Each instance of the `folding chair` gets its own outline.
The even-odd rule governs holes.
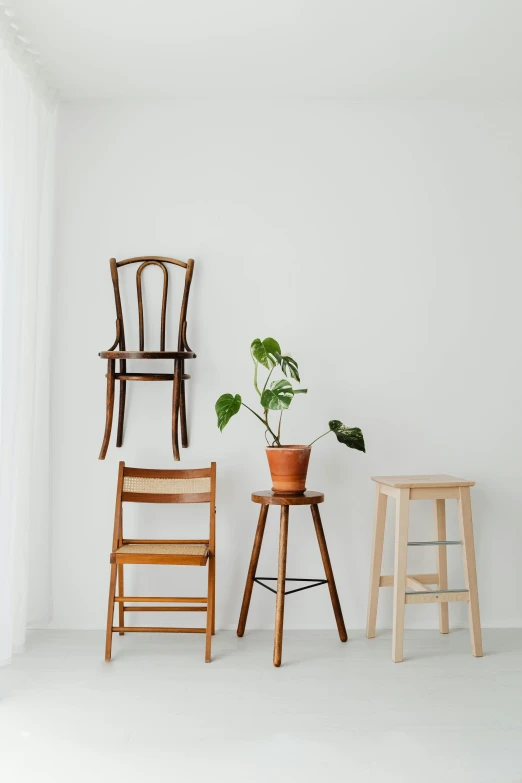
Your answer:
[[[215,519],[216,463],[211,463],[210,468],[187,470],[156,470],[126,467],[124,462],[119,462],[119,468],[112,551],[110,558],[111,568],[105,658],[107,662],[111,659],[112,635],[116,631],[121,635],[128,632],[206,633],[205,662],[211,662],[211,637],[215,632]],[[123,537],[123,502],[152,503],[210,503],[209,538],[202,540],[171,540],[127,539]],[[206,597],[130,597],[124,595],[124,564],[148,564],[165,565],[208,566],[208,593]],[[199,628],[141,627],[125,626],[125,612],[151,611],[206,612],[206,626]],[[125,605],[132,603],[159,603],[161,607]],[[114,625],[114,607],[117,602],[119,613],[118,625]],[[118,576],[118,594],[116,597],[116,580]],[[168,606],[164,604],[183,604],[180,606]]]

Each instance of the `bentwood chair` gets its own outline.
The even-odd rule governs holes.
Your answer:
[[[119,467],[112,552],[110,556],[111,567],[107,625],[105,660],[110,662],[112,646],[112,634],[117,631],[120,635],[131,632],[206,633],[205,662],[211,662],[211,637],[215,632],[215,524],[216,462],[206,469],[178,470],[155,470],[126,467],[124,462],[120,462]],[[123,506],[124,502],[147,503],[209,503],[209,538],[200,540],[172,540],[126,539],[123,533]],[[199,566],[208,566],[208,584],[207,597],[136,597],[124,595],[124,564]],[[125,625],[125,612],[206,612],[206,627],[150,627]],[[114,606],[118,604],[118,625],[114,625]],[[128,604],[157,604],[161,606],[132,606]],[[118,594],[116,597],[116,582],[118,578]]]
[[[116,306],[116,340],[109,350],[100,352],[99,356],[108,361],[107,373],[106,418],[104,435],[99,459],[105,459],[111,434],[113,415],[115,383],[116,379],[120,384],[118,425],[116,447],[122,447],[127,381],[173,381],[172,416],[172,444],[174,460],[179,461],[180,457],[178,435],[178,428],[181,428],[181,440],[183,449],[188,447],[185,393],[185,381],[191,377],[184,372],[184,360],[196,358],[187,343],[187,312],[189,292],[193,273],[194,261],[190,258],[187,263],[172,258],[160,257],[136,257],[117,262],[114,258],[109,259]],[[151,265],[160,267],[163,273],[163,290],[161,312],[160,345],[159,351],[146,351],[142,289],[142,274],[144,269]],[[139,351],[126,350],[125,332],[119,284],[119,268],[135,263],[139,264],[136,275],[139,328]],[[185,269],[184,290],[180,313],[176,351],[166,350],[166,317],[169,274],[166,265]],[[126,361],[141,359],[153,359],[170,360],[174,362],[173,373],[161,373],[127,372]],[[115,361],[119,361],[119,373],[115,372]]]

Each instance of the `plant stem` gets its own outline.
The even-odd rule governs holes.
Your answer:
[[[317,441],[331,432],[333,431],[329,429],[329,430],[317,438],[309,444],[309,448],[310,447]]]
[[[259,390],[257,382],[258,372],[258,363],[254,357],[252,355],[252,357],[254,364],[255,369],[254,374],[254,386],[259,396],[260,397],[261,397],[261,393]]]
[[[277,436],[280,441],[281,424],[282,420],[283,410],[281,410],[278,427],[278,431]]]
[[[264,392],[266,388],[271,375],[274,369],[274,367],[273,366],[270,370],[264,385],[263,388],[263,392]]]
[[[271,433],[272,431],[269,426],[268,419],[268,415],[269,411],[266,407],[264,410],[264,420],[268,431],[269,430]]]
[[[246,404],[242,402],[241,404],[253,413],[253,415],[261,421],[263,425],[270,433],[274,439],[275,442],[280,446],[279,438],[275,434],[270,427],[267,420],[265,420],[260,416]]]

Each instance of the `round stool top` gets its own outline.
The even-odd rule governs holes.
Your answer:
[[[288,494],[282,494],[276,493],[270,490],[264,490],[252,493],[252,501],[264,505],[309,505],[322,503],[324,500],[324,494],[316,491],[305,491],[302,495]]]

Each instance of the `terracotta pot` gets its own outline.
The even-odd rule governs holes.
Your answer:
[[[298,445],[286,445],[279,447],[267,447],[266,451],[273,483],[272,491],[283,494],[303,494],[306,488],[306,478],[311,450],[310,446]]]

